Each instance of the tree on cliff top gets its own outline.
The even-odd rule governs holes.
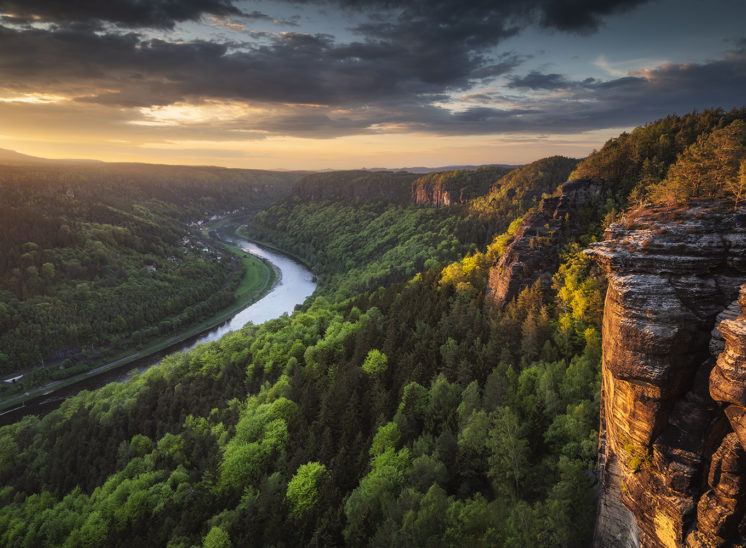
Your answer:
[[[746,159],[742,159],[740,163],[739,175],[737,180],[732,180],[727,183],[727,189],[733,194],[735,201],[735,207],[738,207],[740,201],[746,191]]]
[[[700,113],[694,112],[680,116],[672,115],[637,128],[631,132],[610,140],[600,149],[581,162],[569,178],[590,178],[597,177],[614,184],[616,197],[623,202],[643,202],[647,197],[647,190],[665,179],[671,166],[676,163],[687,148],[696,142],[699,137],[726,127],[735,120],[746,120],[746,107],[726,112],[721,109],[709,110]]]
[[[742,191],[739,174],[739,167],[746,158],[746,123],[742,120],[735,120],[727,126],[702,135],[680,155],[676,163],[672,165],[665,179],[650,189],[650,197],[656,202],[684,203],[693,198],[724,198],[737,202],[741,200]]]

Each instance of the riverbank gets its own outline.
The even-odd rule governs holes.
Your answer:
[[[242,225],[236,229],[235,233],[240,237],[244,238],[264,247],[272,250],[287,256],[304,265],[309,270],[313,272],[313,267],[302,257],[278,247],[273,243],[257,239],[250,235],[246,226]]]
[[[270,260],[249,254],[238,247],[222,240],[216,243],[237,260],[243,262],[244,274],[234,294],[236,299],[233,305],[210,317],[175,335],[163,337],[151,342],[134,353],[130,350],[121,352],[108,362],[81,373],[28,390],[22,393],[14,394],[0,400],[0,416],[21,407],[30,400],[44,396],[53,398],[56,393],[93,377],[119,369],[157,354],[177,347],[186,341],[209,332],[252,304],[260,300],[281,280]]]

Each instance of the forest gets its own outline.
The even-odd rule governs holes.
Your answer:
[[[0,312],[0,376],[36,367],[35,372],[20,383],[33,384],[77,373],[104,355],[145,343],[160,335],[180,330],[231,304],[234,289],[241,277],[238,267],[213,244],[197,245],[205,238],[187,224],[228,210],[255,211],[288,193],[297,175],[269,172],[127,164],[101,165],[43,165],[0,165]]]
[[[650,201],[673,203],[716,198],[738,205],[746,166],[745,111],[714,110],[657,120],[611,140],[583,161],[549,158],[498,176],[469,202],[441,208],[413,205],[402,193],[366,195],[345,187],[344,174],[333,174],[333,190],[309,193],[301,179],[291,192],[255,216],[244,230],[251,236],[299,255],[311,264],[319,279],[319,291],[295,313],[227,335],[219,341],[164,358],[163,364],[125,382],[78,394],[44,417],[29,416],[0,430],[0,542],[7,546],[381,546],[581,546],[590,542],[594,519],[604,275],[581,251],[625,210]],[[499,308],[486,298],[491,269],[518,235],[523,222],[556,197],[564,180],[578,177],[603,179],[611,190],[602,205],[578,216],[574,229],[562,235],[548,283],[529,280],[516,296]],[[311,179],[315,189],[323,188],[323,173]]]

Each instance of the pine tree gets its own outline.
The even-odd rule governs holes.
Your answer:
[[[707,134],[700,135],[695,143],[688,148],[671,167],[665,180],[651,189],[651,196],[655,201],[676,202],[686,202],[691,198],[740,197],[740,193],[733,191],[732,185],[737,183],[740,162],[746,158],[746,122],[737,120],[727,126]]]

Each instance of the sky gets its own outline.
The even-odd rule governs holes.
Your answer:
[[[720,107],[726,110],[746,105],[746,0],[271,0],[0,0],[0,148],[51,158],[73,158],[272,169],[334,169],[524,163],[555,154],[581,158],[621,132],[664,116]]]

